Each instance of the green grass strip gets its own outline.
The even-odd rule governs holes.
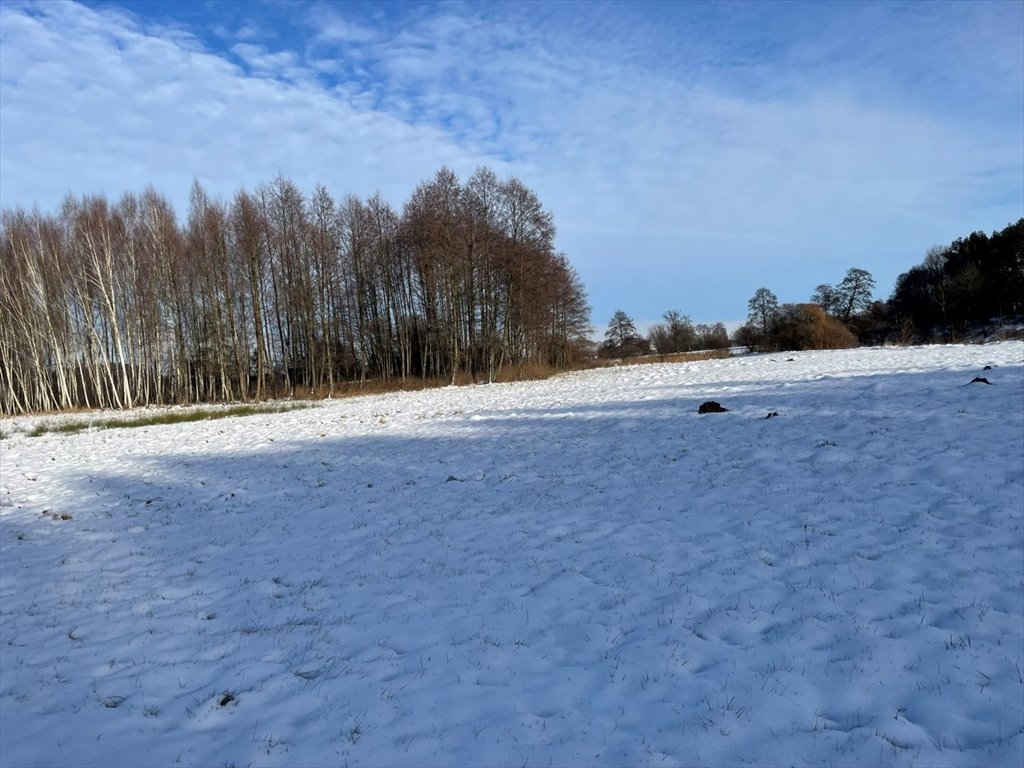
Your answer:
[[[96,421],[68,421],[56,424],[39,423],[26,434],[31,437],[36,437],[50,433],[59,433],[72,434],[92,428],[101,429],[133,428],[146,426],[165,425],[256,415],[281,413],[315,407],[306,403],[292,403],[290,404],[246,405],[233,406],[223,409],[204,409],[182,412],[168,412],[139,417],[122,417]]]

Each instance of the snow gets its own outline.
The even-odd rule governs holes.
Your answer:
[[[27,436],[40,417],[4,420],[0,454],[0,765],[281,765],[1022,765],[1024,744],[1024,342],[995,344],[796,353],[587,371],[545,381],[354,398],[287,413],[164,426]],[[730,411],[698,416],[698,404],[713,398]]]

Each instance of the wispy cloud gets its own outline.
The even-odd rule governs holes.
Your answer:
[[[380,187],[398,198],[408,194],[411,179],[428,177],[443,162],[466,170],[488,158],[476,157],[454,144],[440,128],[414,127],[387,113],[357,108],[301,74],[311,71],[291,54],[239,42],[232,49],[242,62],[151,34],[138,22],[115,12],[98,12],[74,4],[47,4],[26,9],[3,7],[2,111],[3,203],[55,207],[65,192],[101,191],[113,196],[151,183],[173,196],[182,214],[191,178],[196,177],[218,194],[229,195],[241,185],[252,186],[281,172],[308,186],[320,180],[341,192],[368,194]]]
[[[372,29],[346,18],[336,11],[332,6],[316,5],[311,8],[306,16],[315,43],[366,43],[376,41],[380,35]]]
[[[1024,7],[1019,4],[597,4],[409,6],[289,5],[293,24],[277,23],[273,38],[261,17],[220,23],[225,47],[201,42],[183,29],[108,9],[48,3],[1,6],[2,203],[53,206],[64,190],[115,192],[152,183],[183,201],[194,175],[220,195],[284,172],[307,188],[320,181],[339,193],[381,190],[397,204],[444,162],[466,174],[479,162],[521,176],[554,212],[564,247],[590,287],[598,321],[618,304],[649,318],[674,305],[702,320],[732,317],[757,285],[772,284],[784,299],[804,299],[818,282],[836,280],[853,264],[872,270],[883,287],[931,245],[979,228],[993,229],[1024,213]]]

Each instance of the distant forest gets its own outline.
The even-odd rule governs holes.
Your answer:
[[[564,255],[554,251],[555,224],[534,193],[515,178],[503,180],[483,167],[464,183],[445,167],[431,180],[418,186],[399,213],[377,195],[365,200],[349,195],[339,202],[322,186],[306,196],[290,181],[281,177],[250,192],[239,190],[229,202],[213,199],[196,182],[184,224],[164,196],[151,188],[113,203],[101,196],[68,197],[57,214],[3,209],[0,230],[0,412],[9,413],[66,409],[241,400],[314,393],[328,395],[348,381],[424,379],[492,381],[512,366],[564,366],[589,346],[590,310],[582,283]]]
[[[1024,218],[989,236],[980,231],[956,240],[948,246],[932,248],[922,263],[899,276],[886,309],[895,332],[900,338],[927,341],[958,341],[973,328],[988,324],[997,318],[1010,319],[1024,317]]]
[[[853,347],[859,344],[955,342],[1000,333],[1000,329],[1024,321],[1024,218],[989,236],[978,231],[945,247],[932,247],[921,264],[900,275],[888,301],[874,299],[875,279],[864,269],[851,268],[837,285],[819,284],[807,303],[781,304],[769,288],[760,287],[748,303],[748,322],[734,333],[734,340],[752,350],[791,350]]]
[[[847,348],[861,344],[953,342],[1002,333],[1015,324],[1024,323],[1024,218],[989,236],[978,231],[945,247],[932,248],[922,263],[899,276],[889,301],[874,299],[875,280],[868,271],[851,267],[838,284],[819,284],[806,303],[781,303],[768,287],[760,287],[749,301],[747,323],[737,329],[730,340],[722,323],[696,324],[676,308],[664,312],[663,322],[653,325],[645,338],[640,336],[631,316],[618,309],[610,320],[598,355],[611,359],[658,353],[659,357],[696,350],[724,350],[731,344],[744,346],[750,351],[770,351]]]

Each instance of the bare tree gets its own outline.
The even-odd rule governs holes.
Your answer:
[[[673,309],[665,312],[663,316],[664,322],[652,326],[648,334],[648,339],[654,346],[659,354],[663,355],[689,351],[696,348],[698,344],[698,337],[693,324],[689,317],[683,314],[678,310]]]
[[[762,343],[767,343],[770,339],[774,322],[778,315],[780,310],[778,299],[772,291],[767,288],[763,287],[757,290],[748,303],[748,323],[759,335]]]
[[[193,186],[185,223],[180,226],[168,201],[152,189],[124,196],[113,206],[100,196],[68,197],[55,216],[4,210],[0,219],[0,409],[4,412],[79,407],[127,407],[152,403],[261,398],[302,389],[332,393],[341,380],[419,376],[456,380],[461,374],[493,381],[505,365],[566,365],[588,345],[589,311],[582,282],[564,255],[554,252],[554,221],[531,190],[515,178],[501,180],[488,168],[479,168],[464,186],[450,169],[442,168],[429,182],[419,185],[399,216],[378,194],[364,201],[349,195],[339,206],[322,186],[308,198],[282,176],[250,193],[240,190],[228,204],[210,197],[197,181]]]
[[[811,297],[811,302],[820,306],[827,314],[835,316],[840,311],[841,297],[837,288],[829,284],[825,283],[817,286]]]
[[[837,288],[838,315],[843,322],[848,322],[854,313],[862,311],[870,306],[875,282],[870,273],[862,269],[850,268]]]

